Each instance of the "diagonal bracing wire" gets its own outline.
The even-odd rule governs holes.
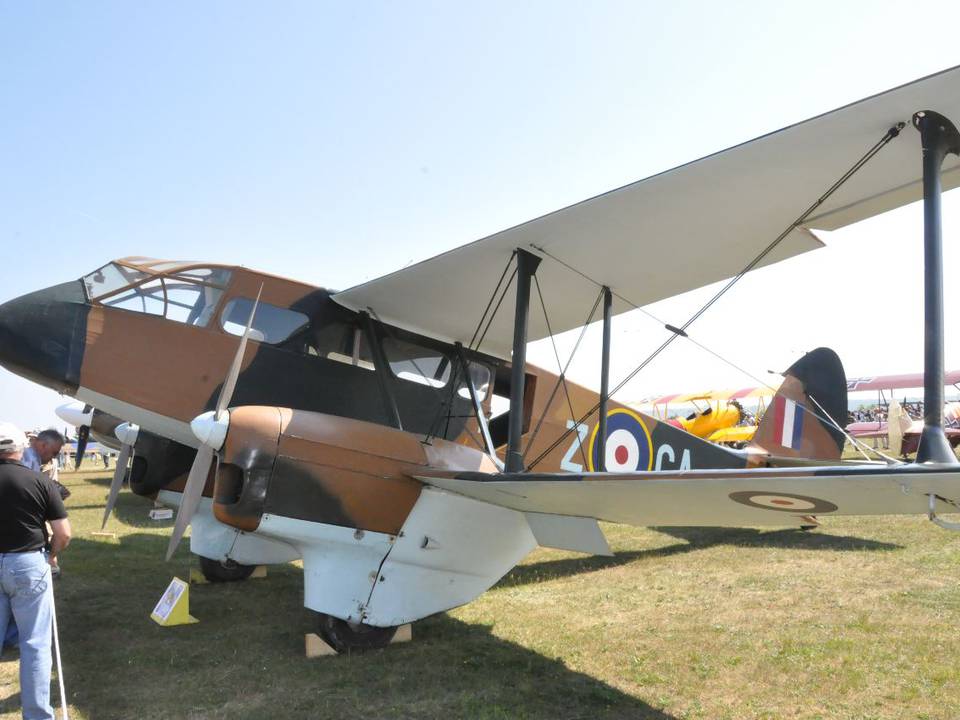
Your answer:
[[[752,270],[794,230],[801,225],[818,208],[891,141],[898,136],[905,125],[903,121],[893,126],[846,171],[816,200],[796,219],[791,223],[738,273],[732,278],[683,324],[679,328],[665,324],[671,335],[620,382],[608,395],[613,395],[627,384],[678,337],[688,337],[686,330],[748,273]],[[533,468],[565,440],[572,430],[568,429],[558,437],[556,441],[539,455],[528,467]],[[555,257],[540,247],[535,247],[538,251],[543,252],[566,267],[592,282],[597,282],[580,271]],[[599,409],[601,403],[597,402],[573,427],[583,422]],[[639,307],[616,292],[615,294],[634,307]]]
[[[467,348],[473,350],[479,348],[488,332],[517,273],[517,268],[514,263],[516,252],[515,250],[509,258],[475,329]],[[446,407],[446,421],[448,429],[452,411],[454,394],[459,381],[460,362],[455,364],[451,379],[449,395],[446,400],[442,400],[437,413],[422,443],[427,444],[435,437],[440,428],[440,424],[444,421],[444,411]],[[512,265],[514,265],[513,271],[505,286],[504,281]]]
[[[570,415],[571,420],[576,417],[565,376],[566,369],[561,361],[550,322],[546,305],[538,278],[535,274],[533,277],[544,316],[547,332],[551,342],[558,368],[560,372],[557,383],[548,403],[545,407],[534,433],[528,442],[523,456],[524,460],[527,453],[533,445],[534,440],[541,427],[556,393],[556,387],[562,386]],[[588,466],[587,458],[582,441],[578,432],[578,444],[584,467]],[[593,317],[602,295],[602,291],[596,301],[584,329],[589,325],[589,320]],[[567,368],[572,360],[578,347],[575,347],[568,360]],[[584,335],[581,331],[581,340]]]
[[[588,327],[592,321],[603,295],[601,290],[591,310],[581,328],[580,334],[569,356],[566,364],[562,367],[560,375],[555,383],[541,416],[527,445],[527,452],[532,447],[546,417],[546,413],[553,401],[566,375],[568,369],[585,336]],[[571,423],[575,416],[571,409]],[[582,440],[580,443],[582,453]],[[525,451],[524,458],[527,456]]]

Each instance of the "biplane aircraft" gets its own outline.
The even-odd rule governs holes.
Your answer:
[[[468,602],[490,587],[537,545],[609,554],[598,520],[645,525],[800,526],[803,515],[921,513],[946,526],[938,514],[960,509],[960,467],[943,435],[941,189],[960,185],[960,135],[949,119],[960,117],[960,68],[954,68],[615,190],[339,293],[227,264],[125,258],[83,276],[0,305],[0,361],[12,371],[90,405],[90,429],[111,414],[123,450],[106,505],[110,513],[129,463],[131,490],[178,508],[168,558],[189,524],[191,549],[215,578],[243,577],[252,565],[303,559],[305,606],[317,612],[320,633],[339,651],[383,646],[397,626]],[[659,299],[744,273],[822,246],[813,231],[835,229],[922,198],[926,206],[926,419],[917,463],[841,464],[847,390],[838,356],[826,349],[811,351],[788,369],[780,390],[785,412],[767,415],[745,451],[725,449],[613,401],[609,375],[611,317]],[[525,362],[527,343],[591,323],[599,311],[604,330],[599,394]],[[664,346],[683,336],[709,305],[679,326],[666,325]],[[502,398],[509,410],[494,417],[494,396]]]
[[[682,394],[677,393],[645,400],[641,405],[649,405],[653,416],[710,442],[742,448],[752,440],[758,427],[758,419],[763,416],[769,398],[775,395],[775,389],[759,386],[745,388],[705,391]],[[677,415],[670,410],[692,405],[693,412]],[[756,403],[755,412],[749,412],[743,404]]]

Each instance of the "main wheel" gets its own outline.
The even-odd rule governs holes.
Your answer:
[[[351,623],[323,613],[318,613],[318,635],[339,653],[360,652],[382,648],[389,644],[396,632],[398,626],[384,627],[379,627],[358,623]]]
[[[228,559],[223,561],[213,560],[199,555],[200,567],[205,578],[211,583],[230,582],[245,580],[250,576],[256,567],[253,565],[243,565]]]

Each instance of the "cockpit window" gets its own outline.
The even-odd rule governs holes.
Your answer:
[[[110,263],[83,278],[84,285],[88,299],[93,300],[112,293],[148,278],[146,273],[126,267]]]
[[[115,263],[111,263],[82,278],[88,298],[108,307],[159,316],[178,322],[198,326],[206,326],[215,311],[223,292],[231,277],[230,271],[223,268],[192,268],[173,275],[156,276]]]
[[[281,343],[309,323],[309,319],[305,314],[259,301],[250,334],[250,339],[271,344]],[[230,299],[221,315],[221,325],[226,332],[241,337],[248,322],[254,300],[243,297]]]
[[[106,298],[101,302],[106,306],[152,315],[163,316],[166,304],[164,297],[164,288],[162,279],[157,279],[152,281],[142,284]]]
[[[173,277],[184,279],[190,281],[200,282],[225,287],[229,282],[231,275],[230,269],[222,268],[193,268],[174,273]]]

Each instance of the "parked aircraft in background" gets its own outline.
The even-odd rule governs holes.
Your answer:
[[[685,394],[672,394],[643,401],[642,405],[651,407],[651,415],[711,442],[739,448],[745,446],[753,439],[759,420],[764,414],[768,400],[775,395],[775,390],[767,387],[745,388],[707,391]],[[671,412],[671,407],[677,410],[678,406],[693,406],[693,411],[679,414]]]
[[[743,447],[753,439],[759,420],[766,413],[768,399],[776,394],[770,387],[759,386],[739,389],[668,395],[642,401],[641,406],[649,406],[654,417],[715,443]],[[876,405],[867,412],[856,411],[844,423],[847,434],[858,439],[883,439],[886,447],[903,456],[916,453],[923,427],[921,402],[898,402],[893,397],[893,390],[922,388],[924,383],[923,373],[869,376],[847,379],[849,393],[874,391],[878,393]],[[960,402],[949,402],[944,405],[945,434],[952,447],[960,446]],[[960,392],[960,370],[945,372],[945,386],[952,386]],[[693,405],[693,412],[676,413],[677,409]],[[897,418],[895,427],[888,423],[889,416]],[[748,400],[756,401],[756,406],[744,407]]]
[[[848,379],[848,392],[877,392],[876,410],[870,412],[871,418],[855,419],[845,427],[850,436],[862,439],[882,438],[887,446],[894,454],[907,456],[917,451],[923,428],[922,403],[914,403],[912,407],[907,407],[906,397],[902,403],[894,399],[894,390],[919,388],[924,386],[924,375],[920,373],[861,377]],[[960,402],[949,402],[944,405],[945,434],[952,447],[960,446]],[[944,372],[944,384],[960,391],[960,370]]]

